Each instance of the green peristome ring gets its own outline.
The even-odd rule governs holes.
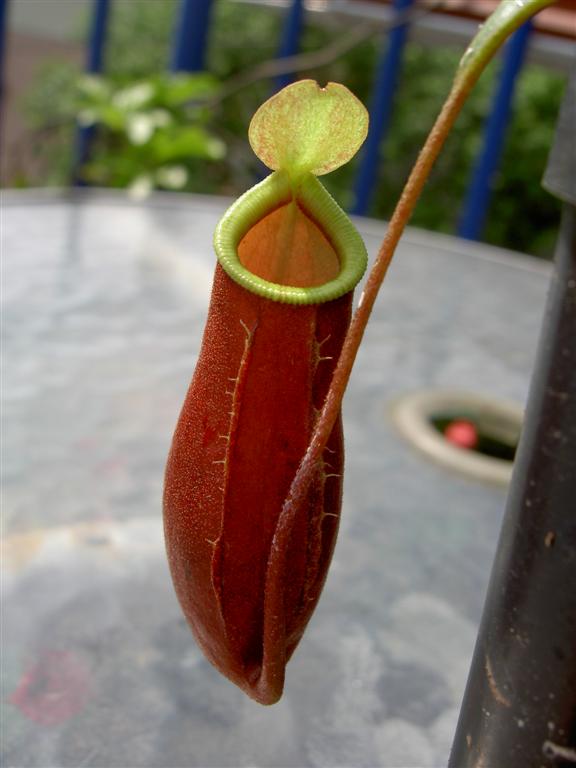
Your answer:
[[[362,239],[347,216],[318,180],[309,173],[303,176],[296,187],[285,172],[277,171],[242,195],[227,211],[217,226],[214,237],[214,247],[221,266],[233,280],[249,291],[273,301],[299,305],[319,304],[336,299],[352,290],[364,274],[367,264],[367,253]],[[308,288],[283,285],[267,281],[255,275],[242,265],[238,256],[238,246],[245,234],[265,215],[293,198],[301,202],[307,214],[319,225],[334,247],[340,262],[340,272],[336,278],[322,285]]]

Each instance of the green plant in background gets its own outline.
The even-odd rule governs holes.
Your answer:
[[[222,160],[226,152],[225,144],[211,133],[207,126],[209,114],[205,108],[190,106],[190,102],[216,95],[219,83],[208,74],[180,75],[161,74],[126,85],[116,85],[113,80],[84,75],[79,81],[78,120],[83,127],[97,126],[99,130],[89,160],[80,171],[84,180],[95,185],[127,188],[136,195],[143,196],[155,188],[178,190],[185,188],[198,160]]]
[[[76,83],[78,75],[76,68],[68,62],[51,61],[43,68],[31,90],[23,96],[22,103],[23,117],[29,130],[21,136],[17,144],[11,147],[11,160],[14,170],[10,183],[16,186],[64,186],[70,177],[73,159],[71,148],[73,144],[76,126],[73,118],[77,105],[77,90]]]
[[[269,79],[260,79],[220,100],[215,86],[206,110],[165,106],[160,93],[150,110],[170,111],[172,128],[157,125],[149,143],[134,144],[134,119],[130,133],[106,122],[102,101],[97,111],[101,129],[86,174],[92,183],[128,186],[141,176],[135,190],[156,186],[177,186],[187,192],[237,194],[251,186],[260,170],[243,139],[251,114],[272,92]],[[494,244],[543,256],[551,255],[559,218],[559,205],[538,184],[545,166],[564,83],[563,76],[528,64],[523,70],[516,96],[515,107],[488,217],[485,239]],[[461,53],[447,48],[429,48],[412,42],[407,47],[390,130],[382,151],[379,183],[370,214],[387,219],[446,90]],[[157,74],[166,71],[177,4],[148,0],[119,0],[114,6],[107,51],[106,96],[111,101],[124,89],[142,85],[169,87],[170,76]],[[429,181],[412,224],[437,231],[453,232],[477,152],[493,88],[495,67],[491,65],[470,98]],[[27,114],[35,134],[42,136],[38,151],[44,159],[43,179],[65,185],[70,177],[75,116],[83,117],[104,94],[91,93],[73,65],[59,65],[44,73],[27,99]],[[222,0],[214,5],[207,69],[223,85],[275,56],[281,28],[281,15],[269,8],[250,6],[250,24],[246,24],[246,5],[230,0]],[[298,76],[343,83],[368,105],[382,36],[376,35],[325,66],[300,72]],[[158,162],[157,146],[175,128],[197,127],[205,139],[205,154],[197,150],[187,161],[180,156]],[[311,18],[302,38],[302,52],[319,50],[345,31],[337,23],[321,24]],[[341,200],[350,203],[355,169],[352,163],[328,177],[326,186]],[[166,175],[156,173],[164,165],[185,167],[186,176],[180,171]],[[145,161],[139,174],[134,165]]]

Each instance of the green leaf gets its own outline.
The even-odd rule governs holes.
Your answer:
[[[87,125],[100,124],[105,126],[113,132],[124,132],[126,121],[126,115],[113,106],[107,103],[102,104],[95,102],[91,104],[89,103],[79,106],[77,114],[78,122],[82,125]]]
[[[224,156],[226,150],[224,143],[212,136],[200,126],[170,127],[163,129],[159,129],[152,137],[149,143],[149,148],[154,157],[155,161],[161,164],[188,158],[197,158],[220,159]]]
[[[206,73],[188,75],[182,74],[171,75],[163,78],[160,87],[160,98],[162,102],[168,106],[179,106],[191,100],[210,97],[215,95],[219,87],[218,81],[212,76]]]
[[[77,85],[80,95],[91,99],[103,101],[109,98],[110,94],[110,88],[109,83],[100,76],[88,74],[83,74],[77,78]]]
[[[368,113],[362,103],[342,84],[330,83],[322,89],[314,80],[302,80],[286,87],[267,101],[258,109],[251,122],[249,130],[249,141],[256,155],[272,170],[285,170],[292,177],[308,172],[318,175],[326,174],[350,160],[365,140],[368,128]]]

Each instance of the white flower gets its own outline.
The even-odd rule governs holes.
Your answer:
[[[168,189],[180,189],[184,187],[188,179],[188,171],[184,166],[178,165],[174,165],[172,166],[165,166],[157,170],[156,175],[156,180],[159,185]]]
[[[91,109],[84,109],[79,112],[77,116],[77,120],[78,124],[82,127],[88,127],[94,124],[97,120],[97,116],[95,111]]]
[[[148,142],[152,135],[156,127],[154,121],[149,113],[142,113],[131,116],[128,120],[126,129],[128,137],[131,143],[137,145],[142,145]]]
[[[143,106],[150,100],[154,93],[154,87],[149,83],[141,83],[118,91],[113,97],[112,103],[120,109],[125,110],[133,110]]]
[[[128,188],[128,194],[130,198],[136,201],[142,200],[149,196],[153,189],[153,182],[151,176],[148,174],[142,174],[134,179]]]

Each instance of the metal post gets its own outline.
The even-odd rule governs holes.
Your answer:
[[[278,53],[278,58],[285,58],[293,55],[297,53],[299,46],[299,42],[303,23],[304,11],[303,0],[293,0],[291,5],[287,12],[283,28],[281,40]],[[277,90],[282,89],[293,81],[293,74],[286,73],[277,77],[275,85]]]
[[[181,0],[180,10],[175,30],[173,43],[171,67],[173,72],[181,71],[192,72],[204,70],[211,6],[211,0]]]
[[[450,761],[450,768],[488,767],[533,768],[576,765],[576,153],[572,150],[576,126],[576,78],[561,115],[556,141],[545,181],[546,186],[565,201],[563,222],[557,250],[555,269],[531,389],[502,529]]]
[[[7,14],[8,0],[0,0],[0,103],[3,95],[4,69],[5,45],[6,38]]]
[[[350,211],[354,214],[365,215],[368,211],[377,179],[379,162],[380,148],[386,137],[391,117],[394,97],[398,81],[402,57],[407,38],[408,24],[402,24],[390,30],[388,45],[384,47],[378,66],[370,111],[370,127],[361,157],[354,190],[354,201]],[[412,6],[415,0],[394,0],[393,7],[395,13],[400,13]]]
[[[498,167],[510,118],[516,81],[523,64],[532,28],[532,22],[528,21],[515,32],[505,48],[502,68],[491,112],[486,124],[483,145],[474,168],[470,185],[464,202],[463,209],[457,232],[460,237],[477,241],[482,234],[489,204],[493,179]]]
[[[110,12],[110,0],[94,0],[92,22],[89,37],[86,64],[86,72],[90,74],[99,74],[103,69],[106,37]],[[81,166],[86,162],[89,152],[89,147],[94,135],[94,127],[83,127],[78,130],[73,179],[74,186],[84,186],[85,182],[80,177]]]
[[[95,0],[93,19],[90,34],[86,67],[86,71],[90,73],[100,73],[103,68],[104,52],[106,35],[110,8],[110,0]]]

